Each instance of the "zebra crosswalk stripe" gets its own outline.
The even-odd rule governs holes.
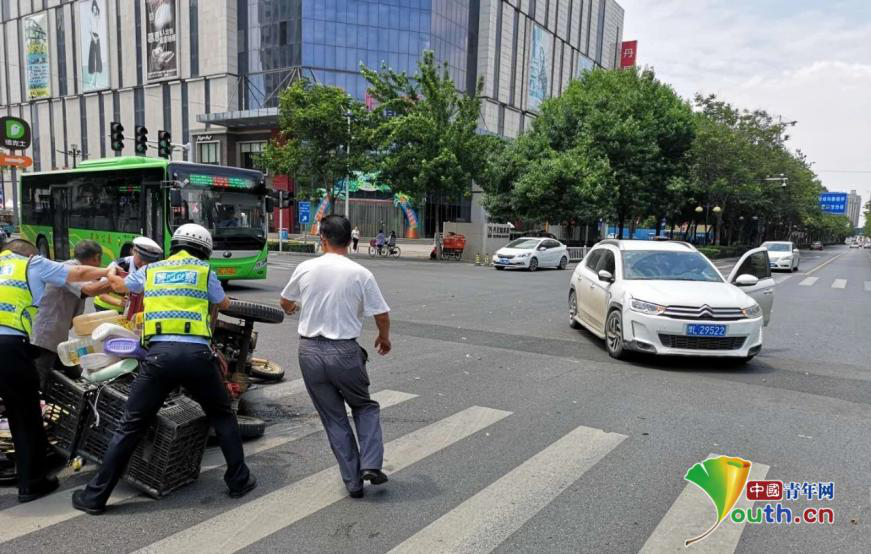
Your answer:
[[[815,284],[818,280],[820,278],[816,277],[807,277],[799,283],[799,286],[811,286]]]
[[[30,503],[20,504],[0,512],[0,544],[85,514],[71,507],[72,489],[66,489]],[[260,440],[245,445],[246,456],[251,456],[283,445],[322,430],[319,420],[311,419],[299,426],[288,429],[270,427],[267,436]],[[417,395],[391,390],[384,390],[372,394],[372,398],[379,402],[382,409],[396,405],[416,397]],[[119,483],[109,501],[110,505],[129,500],[142,494],[124,483]],[[204,455],[201,473],[224,466],[223,456],[219,449],[211,449]]]
[[[830,288],[837,289],[845,289],[847,284],[847,280],[845,279],[835,279],[832,284]]]
[[[871,292],[871,281],[865,281],[864,284],[864,290],[867,292]]]
[[[347,493],[340,481],[337,467],[333,466],[283,488],[274,491],[148,546],[137,552],[148,553],[165,552],[169,553],[197,551],[208,545],[207,550],[211,553],[238,551],[304,518],[348,497]],[[511,412],[474,406],[394,440],[385,445],[386,458],[385,471],[395,473],[509,416]]]
[[[421,552],[444,553],[489,553],[528,521],[624,440],[627,436],[582,426],[567,434],[393,549],[390,554],[413,554]]]
[[[640,554],[650,554],[687,552],[686,540],[697,535],[707,529],[716,518],[716,510],[707,495],[695,485],[690,483],[683,490],[640,550]],[[726,518],[712,534],[700,542],[694,543],[691,547],[692,552],[721,554],[734,552],[738,545],[746,523],[734,523]],[[764,480],[769,470],[769,466],[759,463],[752,463],[747,480]],[[751,507],[753,503],[742,494],[733,509],[743,509]],[[715,457],[717,453],[708,456]]]

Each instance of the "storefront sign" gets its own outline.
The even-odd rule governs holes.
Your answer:
[[[23,150],[27,148],[31,145],[31,130],[29,124],[25,121],[19,118],[10,116],[0,117],[0,147],[15,150]]]

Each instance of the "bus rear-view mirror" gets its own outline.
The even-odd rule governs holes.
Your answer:
[[[183,201],[181,191],[177,189],[170,189],[170,203],[172,208],[181,208],[183,205]]]

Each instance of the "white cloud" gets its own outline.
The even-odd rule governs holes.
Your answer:
[[[871,21],[864,2],[754,2],[750,0],[620,0],[626,10],[624,39],[638,39],[639,64],[653,66],[661,79],[672,84],[679,94],[690,98],[695,92],[714,93],[732,103],[749,109],[760,108],[798,122],[792,133],[791,145],[808,155],[825,186],[832,190],[858,190],[866,202],[871,196],[871,173],[840,173],[827,170],[871,170],[870,132],[871,110]]]

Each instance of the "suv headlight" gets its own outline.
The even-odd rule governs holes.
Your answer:
[[[741,310],[746,318],[754,318],[759,317],[762,313],[761,307],[757,304],[753,304],[751,307],[745,308]]]
[[[630,308],[634,311],[641,313],[652,315],[659,315],[663,313],[666,308],[660,305],[636,299],[631,299],[630,304]]]
[[[529,256],[531,254],[527,253],[521,253],[516,256],[518,258],[525,258]]]

